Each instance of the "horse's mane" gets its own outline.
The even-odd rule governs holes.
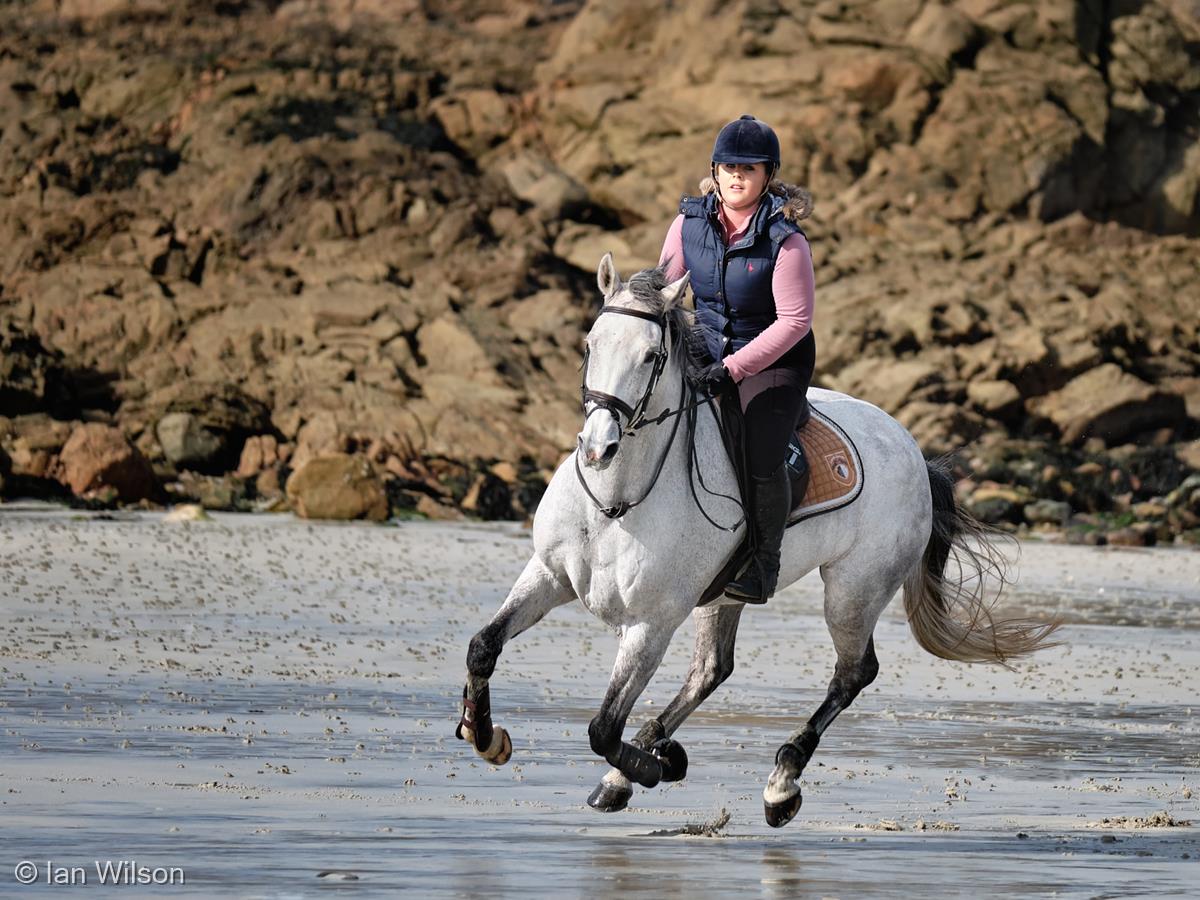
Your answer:
[[[682,297],[668,304],[662,292],[670,283],[666,274],[668,262],[657,267],[645,269],[631,276],[623,285],[634,302],[640,308],[666,320],[672,348],[672,354],[683,361],[685,372],[689,378],[693,378],[703,366],[705,353],[703,340],[691,312],[682,305]]]

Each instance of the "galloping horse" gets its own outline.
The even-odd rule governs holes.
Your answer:
[[[591,613],[619,632],[619,648],[604,700],[588,731],[592,750],[612,766],[587,802],[601,811],[623,810],[632,794],[632,781],[647,787],[684,777],[688,756],[671,737],[690,714],[731,673],[742,602],[722,598],[711,605],[696,605],[742,542],[737,480],[712,407],[687,381],[689,313],[681,306],[688,276],[667,285],[660,269],[645,270],[622,282],[608,253],[599,264],[598,283],[605,302],[587,338],[583,383],[584,421],[575,452],[557,469],[532,523],[534,553],[497,613],[470,641],[462,718],[456,733],[492,764],[507,763],[513,749],[508,733],[491,722],[489,682],[504,645],[557,607],[578,598]],[[900,588],[914,638],[929,652],[951,660],[1003,663],[1042,647],[1055,625],[993,618],[982,577],[998,558],[978,525],[956,506],[952,482],[940,467],[927,463],[913,438],[890,416],[869,403],[826,390],[811,390],[809,403],[853,439],[866,477],[855,502],[788,529],[782,551],[781,588],[819,567],[824,584],[824,615],[838,657],[826,698],[809,720],[782,743],[764,791],[765,819],[776,828],[789,822],[801,806],[800,776],[828,726],[878,674],[872,634],[880,614]],[[696,618],[695,651],[686,683],[661,715],[645,724],[631,742],[622,739],[628,715],[663,658],[671,637],[689,614]],[[957,577],[943,578],[950,556],[957,560]]]

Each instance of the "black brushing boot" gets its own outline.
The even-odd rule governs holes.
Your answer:
[[[752,604],[764,604],[774,594],[777,584],[780,562],[780,547],[791,504],[791,484],[787,465],[781,465],[774,473],[763,478],[751,477],[751,500],[754,524],[756,531],[757,548],[748,566],[741,576],[728,584],[725,589],[725,596]]]

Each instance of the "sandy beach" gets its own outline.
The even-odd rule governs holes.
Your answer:
[[[319,524],[284,516],[215,515],[211,521],[172,523],[155,513],[83,514],[37,504],[0,506],[0,895],[36,896],[86,883],[88,895],[123,895],[144,874],[147,896],[299,897],[336,892],[357,896],[578,895],[713,896],[1194,896],[1200,827],[1200,552],[1076,547],[1025,541],[1005,608],[1063,620],[1062,645],[1010,671],[938,661],[915,645],[896,602],[875,631],[881,675],[828,732],[804,779],[805,804],[794,822],[777,832],[762,821],[761,791],[779,741],[820,704],[833,662],[815,574],[743,616],[735,674],[677,734],[691,756],[686,780],[634,795],[629,811],[605,817],[583,802],[605,770],[588,749],[586,729],[604,690],[617,641],[577,603],[559,610],[508,648],[491,683],[496,722],[511,731],[516,752],[506,768],[489,767],[453,736],[468,640],[498,606],[531,550],[528,531],[518,525],[400,522],[384,526]],[[682,629],[632,719],[630,731],[672,697],[688,667],[691,624]]]

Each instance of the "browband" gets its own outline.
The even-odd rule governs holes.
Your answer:
[[[664,317],[662,316],[628,307],[608,305],[603,305],[600,309],[598,315],[606,312],[623,314],[639,318],[659,324],[663,324]]]

